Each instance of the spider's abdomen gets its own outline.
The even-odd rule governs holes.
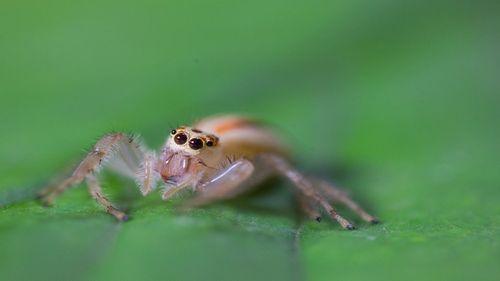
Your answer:
[[[235,156],[243,156],[248,158],[252,158],[259,153],[273,153],[285,156],[288,155],[288,149],[286,144],[272,130],[264,124],[243,116],[233,115],[222,115],[205,118],[196,123],[194,127],[201,130],[215,135],[219,137],[219,141],[223,154],[230,157]]]

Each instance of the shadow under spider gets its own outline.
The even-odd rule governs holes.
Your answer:
[[[271,178],[260,185],[234,198],[201,207],[206,208],[216,205],[225,205],[240,211],[265,216],[272,216],[285,217],[298,223],[309,220],[301,211],[293,189],[289,187],[290,183],[280,178]],[[135,210],[166,204],[160,198],[150,200],[143,198],[134,184],[111,173],[104,173],[106,191],[112,194],[114,200],[122,211],[129,212],[133,220]],[[361,169],[337,164],[319,164],[315,167],[304,169],[309,176],[317,176],[335,184],[352,182],[361,175]],[[36,192],[46,184],[37,184],[26,188],[12,189],[0,195],[0,207],[6,207],[10,205],[36,200]],[[362,191],[369,187],[361,186],[355,187],[343,184],[339,186],[363,206],[370,211],[375,210],[368,204],[369,200],[364,196]],[[335,208],[339,210],[342,214],[346,214],[354,223],[358,224],[362,221],[351,211],[339,204],[335,204]],[[174,200],[174,208],[182,205],[183,200]],[[86,188],[80,186],[76,188]]]
[[[289,187],[290,183],[285,180],[277,178],[272,178],[258,187],[240,195],[240,196],[202,207],[203,208],[210,208],[210,206],[223,204],[244,212],[256,214],[264,216],[277,216],[289,218],[299,224],[302,222],[310,220],[301,210],[293,189]],[[352,187],[347,184],[338,184],[352,182],[361,175],[362,169],[338,165],[320,165],[315,169],[307,169],[305,174],[327,180],[349,194],[353,200],[358,202],[362,206],[370,212],[373,211],[372,205],[366,204],[369,200],[363,195],[363,191],[370,187],[363,186]],[[343,205],[338,203],[334,203],[335,208],[342,214],[344,214],[352,221],[358,225],[364,222],[355,213]],[[308,173],[307,170],[311,170],[315,173]],[[322,214],[325,219],[329,215]]]

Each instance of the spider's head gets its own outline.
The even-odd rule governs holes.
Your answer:
[[[167,141],[166,147],[171,150],[181,152],[188,155],[197,155],[201,153],[201,152],[213,150],[218,144],[218,137],[214,135],[203,132],[200,130],[193,128],[183,126],[178,128],[171,131],[171,135]]]
[[[166,143],[159,161],[158,169],[164,181],[171,184],[178,185],[186,183],[190,178],[196,174],[197,170],[205,165],[203,160],[216,151],[218,143],[218,138],[214,135],[205,133],[199,130],[187,127],[180,127],[171,131],[171,134]]]

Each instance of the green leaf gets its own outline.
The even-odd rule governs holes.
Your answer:
[[[498,35],[499,17],[494,1],[250,1],[181,1],[26,1],[0,2],[0,258],[0,280],[430,280],[496,280],[500,274],[500,213],[499,90]],[[291,143],[299,167],[309,173],[322,175],[349,189],[352,195],[383,221],[381,225],[369,226],[343,207],[338,209],[358,225],[358,231],[344,231],[326,219],[319,224],[298,218],[288,183],[276,183],[274,188],[243,199],[185,213],[176,212],[174,206],[184,198],[163,203],[158,193],[142,199],[134,183],[106,174],[105,189],[112,199],[132,216],[131,222],[119,223],[100,209],[81,185],[65,193],[52,208],[41,207],[34,199],[37,188],[84,154],[82,150],[107,131],[133,131],[141,133],[150,147],[160,148],[171,127],[220,112],[243,112],[273,123]]]

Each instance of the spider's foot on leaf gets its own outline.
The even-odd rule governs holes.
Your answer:
[[[354,230],[356,229],[354,225],[334,211],[332,210],[330,213],[331,218],[336,221],[345,229],[350,230]]]
[[[122,212],[117,209],[113,207],[109,207],[107,210],[108,213],[112,215],[119,221],[124,222],[129,220],[130,218],[128,215],[123,212]]]
[[[130,217],[129,216],[125,214],[120,220],[121,221],[126,222],[124,221],[129,221],[130,219]]]
[[[54,199],[52,197],[47,195],[37,194],[36,199],[41,205],[45,207],[49,207],[53,206]]]
[[[344,227],[344,228],[348,230],[355,230],[356,228],[354,225],[350,224],[349,224]]]

